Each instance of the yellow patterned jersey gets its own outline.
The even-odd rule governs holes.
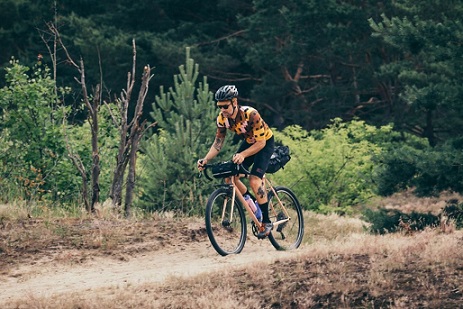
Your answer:
[[[235,120],[224,117],[221,112],[217,118],[217,131],[216,136],[220,138],[224,138],[226,134],[226,130],[228,129],[243,137],[250,145],[257,141],[270,139],[274,134],[262,118],[256,109],[248,106],[240,106]]]

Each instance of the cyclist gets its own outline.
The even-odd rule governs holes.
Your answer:
[[[217,106],[221,110],[216,120],[217,126],[216,137],[209,151],[203,159],[198,160],[198,169],[202,170],[204,165],[210,160],[217,156],[223,146],[227,129],[234,132],[244,138],[237,151],[233,156],[233,162],[237,164],[241,164],[248,170],[252,164],[252,168],[250,172],[249,183],[255,195],[262,212],[262,216],[263,230],[258,233],[258,238],[265,238],[271,231],[273,226],[269,218],[268,209],[268,201],[266,191],[264,185],[263,177],[267,169],[270,158],[274,150],[274,140],[273,133],[269,127],[262,118],[257,110],[249,106],[242,106],[238,104],[238,91],[235,85],[225,85],[218,89],[215,94],[215,98]],[[238,188],[243,195],[250,194],[246,186],[240,181],[237,175],[235,179]]]

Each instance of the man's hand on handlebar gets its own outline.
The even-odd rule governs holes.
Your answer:
[[[234,163],[239,164],[243,163],[243,162],[245,158],[241,153],[236,153],[235,155],[234,153],[233,159],[232,159]]]
[[[197,167],[199,171],[203,171],[204,169],[204,165],[206,165],[208,161],[206,160],[208,159],[203,159],[205,158],[198,160],[197,165]]]

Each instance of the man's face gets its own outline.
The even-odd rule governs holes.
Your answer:
[[[223,116],[226,117],[230,117],[233,113],[233,104],[231,100],[226,100],[228,101],[219,101],[217,102],[217,106],[220,110]]]

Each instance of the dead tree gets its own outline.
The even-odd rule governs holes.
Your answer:
[[[142,85],[139,94],[138,98],[135,112],[135,116],[132,122],[129,142],[131,143],[129,155],[129,167],[127,179],[126,193],[125,206],[125,215],[130,217],[131,213],[131,205],[133,201],[133,192],[135,187],[136,171],[136,162],[139,145],[141,139],[146,129],[147,129],[146,120],[144,120],[140,125],[140,121],[143,111],[143,107],[144,103],[148,90],[149,80],[151,79],[149,66],[145,66],[144,71],[142,78]],[[156,124],[154,123],[149,126],[153,126]]]
[[[65,52],[68,63],[75,67],[79,73],[79,78],[74,79],[80,84],[82,91],[82,99],[88,111],[88,119],[91,128],[92,162],[92,197],[91,204],[89,201],[87,183],[87,177],[85,168],[82,163],[82,161],[77,154],[73,152],[69,144],[66,145],[69,156],[81,175],[83,184],[82,197],[87,210],[90,212],[95,212],[95,206],[99,201],[99,196],[100,188],[99,183],[100,167],[100,163],[98,141],[98,133],[99,129],[98,120],[98,112],[101,99],[101,86],[98,84],[95,88],[92,102],[90,101],[86,82],[85,68],[83,59],[81,57],[78,65],[72,58],[62,40],[58,30],[53,23],[48,23],[47,25],[49,29],[54,36],[56,40]]]
[[[141,85],[133,116],[131,120],[128,119],[128,113],[135,81],[136,71],[136,49],[135,40],[132,41],[133,53],[133,58],[132,71],[128,73],[127,84],[127,89],[123,90],[117,101],[120,114],[118,118],[111,113],[114,122],[119,130],[120,141],[116,161],[116,166],[113,175],[113,179],[110,191],[110,197],[115,208],[120,210],[122,203],[122,195],[124,184],[124,176],[128,166],[127,182],[124,209],[125,216],[130,216],[131,212],[131,205],[133,201],[133,193],[135,186],[135,169],[140,140],[147,130],[157,124],[155,123],[147,124],[146,120],[142,121],[143,108],[149,87],[149,83],[153,75],[151,75],[151,69],[147,64],[144,68],[141,81]]]

